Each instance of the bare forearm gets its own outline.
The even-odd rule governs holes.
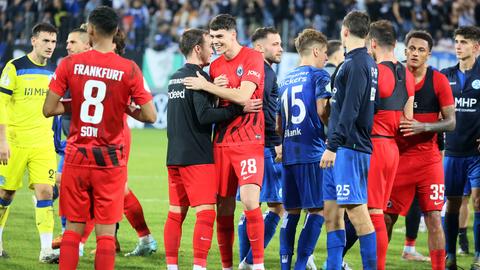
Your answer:
[[[241,92],[235,89],[231,89],[218,86],[212,83],[208,83],[207,88],[206,86],[204,90],[221,98],[224,99],[228,100],[243,106],[245,103],[250,97],[245,97],[245,96],[241,94]]]
[[[65,108],[63,104],[64,103],[58,102],[54,107],[50,108],[46,108],[44,107],[43,113],[45,117],[49,117],[63,114],[65,112]]]
[[[424,123],[425,127],[424,128],[426,132],[438,132],[453,131],[455,128],[455,120],[453,117],[452,119],[448,119],[440,120],[436,122],[432,123]]]
[[[6,124],[0,124],[0,142],[5,142],[7,140],[6,135]]]

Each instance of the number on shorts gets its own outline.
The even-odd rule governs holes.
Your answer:
[[[81,105],[80,118],[82,122],[87,123],[96,124],[100,123],[103,117],[104,106],[103,106],[102,102],[105,98],[106,92],[106,85],[104,82],[96,80],[89,80],[85,83],[84,90],[84,95],[85,101]],[[93,115],[90,115],[89,109],[92,105],[94,108]],[[97,88],[97,96],[93,97],[93,88]]]
[[[49,179],[54,179],[55,170],[51,169],[48,171],[49,175]]]
[[[257,172],[256,164],[256,160],[254,159],[249,159],[247,160],[243,160],[240,162],[241,168],[241,176],[248,174],[246,173],[253,174]]]
[[[337,196],[348,196],[350,193],[350,185],[338,185],[336,186]]]
[[[435,201],[438,200],[444,200],[444,194],[445,188],[444,184],[432,184],[430,187],[432,191],[433,194],[430,195],[430,199]]]

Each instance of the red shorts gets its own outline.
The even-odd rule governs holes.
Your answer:
[[[399,161],[399,151],[395,140],[387,138],[372,138],[373,150],[371,157],[370,166],[368,176],[368,207],[371,208],[381,209],[385,210],[389,199],[396,174]]]
[[[420,155],[416,156],[400,156],[399,164],[396,177],[394,181],[393,187],[386,213],[405,215],[407,214],[415,195],[416,195],[420,206],[423,212],[437,211],[441,211],[444,203],[444,173],[441,159],[432,161],[432,155]]]
[[[202,164],[200,165],[178,166],[168,166],[168,172],[169,194],[170,205],[179,206],[196,206],[208,204],[216,204],[216,200],[217,192],[216,187],[215,164]]]
[[[214,158],[217,175],[218,191],[218,195],[222,197],[228,197],[235,196],[238,187],[247,184],[255,184],[262,187],[264,168],[264,146],[259,144],[254,144],[252,145],[224,146],[218,146],[214,147]]]
[[[62,176],[60,195],[60,215],[66,217],[68,221],[85,222],[94,217],[97,224],[112,224],[121,221],[123,215],[124,201],[124,192],[127,176],[127,172],[126,167],[104,168],[89,168],[65,164]]]

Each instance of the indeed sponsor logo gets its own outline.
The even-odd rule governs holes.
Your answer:
[[[184,99],[185,97],[185,89],[177,91],[172,91],[168,92],[169,99],[177,99],[179,98]]]

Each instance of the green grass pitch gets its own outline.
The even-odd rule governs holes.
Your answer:
[[[157,253],[149,257],[124,258],[123,254],[132,250],[135,246],[138,237],[125,219],[121,222],[119,235],[122,251],[116,258],[116,269],[166,269],[163,242],[163,228],[168,209],[167,173],[165,164],[167,141],[165,131],[150,129],[146,130],[132,130],[133,142],[129,166],[129,185],[137,196],[142,204],[147,222],[159,245]],[[12,206],[11,213],[4,232],[4,247],[10,255],[11,259],[0,259],[0,270],[21,269],[57,269],[57,265],[46,265],[38,263],[38,257],[40,246],[37,231],[35,226],[34,211],[31,192],[24,188],[18,192]],[[403,261],[400,256],[403,248],[404,234],[404,222],[401,218],[396,225],[393,239],[390,244],[387,259],[387,269],[413,269],[417,270],[430,269],[430,265],[426,263],[415,263]],[[192,237],[195,213],[191,211],[184,223],[183,230],[183,236],[179,256],[180,269],[191,269],[193,257],[192,248]],[[265,263],[266,269],[279,270],[279,254],[278,231],[265,253]],[[95,246],[95,238],[93,233],[85,247],[85,255],[81,257],[78,269],[93,269],[94,256],[89,254]],[[316,263],[319,269],[326,257],[326,230],[322,230],[321,236],[314,254]],[[214,238],[208,260],[208,269],[216,270],[221,268],[217,243]],[[358,244],[346,255],[346,260],[354,270],[361,269],[361,261]],[[429,254],[426,242],[427,233],[419,233],[417,248],[422,254]],[[471,257],[459,257],[459,265],[467,269],[472,261]],[[55,236],[60,233],[60,221],[56,218]],[[473,250],[473,234],[470,229],[470,250]],[[234,263],[238,265],[238,252],[234,250]],[[241,211],[240,205],[236,213],[236,221]],[[301,228],[299,224],[297,238]]]

